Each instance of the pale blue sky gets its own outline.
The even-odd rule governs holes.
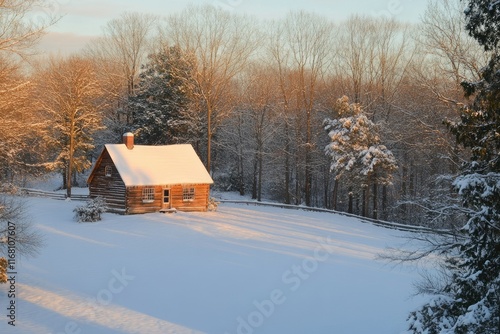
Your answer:
[[[239,13],[244,13],[265,19],[282,17],[292,10],[305,10],[321,14],[337,22],[347,19],[353,14],[392,17],[402,21],[411,22],[418,22],[420,17],[425,11],[427,0],[189,0],[52,0],[55,5],[44,11],[58,15],[65,15],[58,23],[49,29],[49,33],[44,39],[41,46],[44,50],[59,51],[66,53],[77,50],[87,41],[101,32],[101,28],[110,20],[117,17],[124,11],[130,11],[150,13],[165,16],[182,10],[188,4],[212,4]]]

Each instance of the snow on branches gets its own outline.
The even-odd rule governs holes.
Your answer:
[[[468,223],[460,230],[461,242],[443,254],[448,278],[445,287],[436,293],[429,302],[409,316],[409,329],[414,333],[500,333],[500,157],[498,150],[500,143],[500,107],[498,103],[500,95],[500,56],[498,52],[500,37],[498,20],[500,13],[498,2],[489,0],[468,0],[465,14],[467,22],[466,30],[488,51],[493,51],[489,64],[481,70],[481,81],[462,83],[466,96],[473,97],[473,102],[461,110],[460,122],[447,122],[450,129],[456,136],[457,142],[471,149],[471,161],[465,165],[462,174],[453,182],[467,211]]]
[[[178,47],[167,47],[148,56],[148,63],[143,66],[143,71],[139,77],[140,81],[135,95],[130,97],[128,103],[128,108],[134,116],[134,131],[137,136],[138,142],[151,145],[162,145],[189,141],[189,139],[195,137],[200,130],[200,121],[198,113],[193,112],[194,90],[193,74],[195,61],[192,55],[183,53]]]
[[[378,126],[366,117],[359,104],[349,104],[348,96],[344,96],[336,101],[335,109],[340,117],[339,119],[325,119],[324,124],[324,128],[331,140],[325,149],[325,153],[331,157],[331,171],[336,173],[337,178],[347,172],[353,172],[359,176],[369,177],[375,175],[378,183],[389,184],[391,179],[391,172],[397,168],[396,161],[391,151],[385,146],[381,144]]]
[[[79,206],[74,209],[75,215],[75,220],[78,222],[95,222],[101,220],[101,214],[107,211],[108,207],[105,201],[102,197],[97,197],[88,200],[85,205]]]

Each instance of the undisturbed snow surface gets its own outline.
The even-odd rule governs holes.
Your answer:
[[[16,324],[15,328],[7,324],[7,285],[0,286],[0,308],[4,310],[0,327],[0,333],[246,333],[284,333],[387,334],[404,332],[407,314],[423,302],[422,298],[411,298],[412,282],[419,277],[417,271],[411,268],[394,267],[374,258],[388,246],[400,246],[406,233],[377,227],[338,215],[232,204],[221,204],[217,212],[199,213],[153,214],[126,216],[105,214],[102,222],[80,224],[73,221],[73,208],[82,203],[38,198],[29,198],[29,208],[36,226],[44,234],[45,244],[37,258],[18,259]]]

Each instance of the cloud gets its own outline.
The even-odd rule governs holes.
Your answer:
[[[67,32],[52,32],[47,33],[41,40],[39,44],[38,48],[41,52],[49,54],[50,53],[65,55],[76,53],[82,49],[88,42],[97,37],[96,35],[84,35],[75,33]]]

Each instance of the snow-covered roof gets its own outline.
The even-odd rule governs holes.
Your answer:
[[[132,149],[128,149],[125,144],[106,144],[105,147],[114,163],[122,179],[126,186],[157,185],[190,184],[212,184],[213,181],[200,159],[190,144],[185,144],[158,146],[135,145]]]

